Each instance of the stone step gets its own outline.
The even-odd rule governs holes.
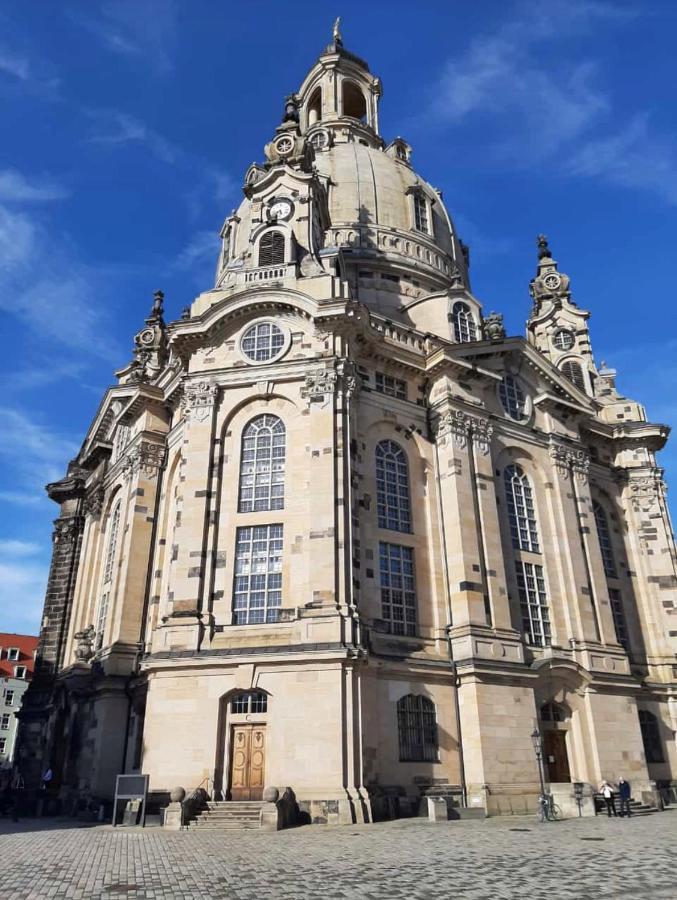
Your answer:
[[[187,825],[188,830],[204,832],[209,831],[219,832],[224,831],[255,830],[259,828],[261,810],[265,805],[263,801],[208,801],[203,808]]]

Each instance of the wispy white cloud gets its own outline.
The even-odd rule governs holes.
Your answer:
[[[40,556],[37,545],[18,540],[0,540],[0,608],[2,612],[2,623],[4,628],[19,633],[37,633],[39,629],[49,565],[46,556]]]
[[[200,231],[195,234],[189,242],[179,254],[174,262],[174,268],[179,271],[188,271],[198,269],[214,268],[219,250],[219,237],[214,231]]]
[[[10,50],[6,47],[0,47],[0,72],[22,81],[26,81],[30,78],[31,72],[31,68],[30,63],[27,57],[18,55]]]
[[[29,411],[5,406],[0,408],[0,431],[3,435],[3,440],[0,444],[0,458],[9,469],[26,477],[34,483],[41,485],[62,476],[68,462],[78,450],[78,444],[60,432],[54,430],[38,421],[35,415]]]
[[[457,127],[472,116],[483,122],[487,138],[485,149],[491,148],[492,160],[522,166],[540,164],[552,166],[551,171],[570,177],[590,177],[625,187],[653,192],[670,203],[677,203],[677,155],[673,149],[675,136],[659,134],[647,115],[624,110],[622,118],[614,115],[615,97],[601,84],[605,81],[600,61],[567,51],[567,42],[573,38],[592,37],[602,28],[628,26],[638,13],[629,6],[581,0],[556,0],[547,4],[522,3],[513,8],[513,15],[503,24],[472,40],[466,49],[449,60],[431,91],[425,122]],[[617,121],[626,123],[619,130]]]
[[[140,144],[144,146],[159,159],[164,162],[173,164],[183,155],[181,150],[160,134],[138,119],[125,113],[114,110],[90,110],[88,114],[95,124],[87,139],[91,142],[99,144],[118,145]]]
[[[20,507],[26,507],[30,508],[44,504],[51,503],[48,498],[45,492],[37,490],[33,492],[25,491],[14,491],[1,489],[0,492],[0,502],[2,502]]]
[[[16,557],[20,557],[33,556],[40,552],[43,548],[37,543],[14,539],[0,539],[0,557],[5,557],[9,556]]]
[[[173,55],[176,48],[178,35],[178,3],[174,0],[106,0],[97,4],[90,4],[86,14],[72,13],[71,20],[99,40],[105,49],[116,54],[137,59],[158,74],[165,74],[173,68]]]
[[[66,198],[71,194],[65,187],[48,177],[41,177],[30,179],[15,169],[0,170],[0,201],[9,202],[44,202],[61,200]]]

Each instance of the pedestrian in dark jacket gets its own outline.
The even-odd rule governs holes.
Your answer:
[[[621,777],[618,784],[618,788],[620,804],[620,816],[628,815],[629,818],[631,814],[630,807],[631,790],[630,783]]]

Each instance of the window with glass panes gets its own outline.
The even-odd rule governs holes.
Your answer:
[[[542,566],[526,562],[518,559],[515,564],[516,568],[516,576],[519,594],[523,631],[529,644],[540,647],[549,646],[551,641],[551,633],[548,602],[543,570]]]
[[[278,622],[282,598],[282,570],[283,526],[279,524],[239,527],[236,536],[234,587],[233,594],[233,624],[256,624]]]
[[[639,710],[639,717],[641,733],[645,751],[646,763],[661,763],[665,761],[664,753],[658,720],[654,714],[646,710]]]
[[[118,536],[121,512],[121,501],[117,501],[110,518],[104,564],[102,593],[99,602],[96,619],[96,634],[95,645],[96,649],[100,649],[102,645],[107,621],[110,594],[116,556]]]
[[[407,389],[406,382],[380,372],[375,372],[375,385],[376,391],[399,399],[406,400],[407,394]]]
[[[561,366],[562,374],[578,388],[582,391],[585,391],[585,381],[582,368],[578,362],[572,361],[566,361]]]
[[[272,322],[260,322],[247,329],[242,338],[241,347],[243,354],[253,362],[265,362],[270,360],[283,350],[284,344],[284,335],[281,329]]]
[[[14,702],[14,698],[15,692],[12,690],[6,690],[5,695],[4,701],[6,706],[13,706]]]
[[[459,301],[453,305],[452,314],[455,341],[460,342],[471,342],[477,339],[476,323],[469,305]]]
[[[0,716],[0,729],[4,730],[8,730],[10,725],[10,713],[5,713]]]
[[[413,549],[407,547],[380,541],[379,549],[380,564],[381,617],[390,633],[410,636],[416,634],[416,604]]]
[[[4,754],[6,752],[7,740],[6,738],[0,738],[0,754]]]
[[[271,415],[261,415],[250,421],[243,430],[239,486],[239,512],[246,512],[283,509],[284,503],[285,453],[285,426],[278,417]]]
[[[531,485],[527,476],[519,465],[510,465],[504,469],[504,480],[510,529],[513,547],[519,549],[535,552],[539,552],[538,532]]]
[[[619,589],[609,587],[608,590],[612,614],[617,641],[627,650],[629,647],[627,624],[624,612],[621,593]]]
[[[377,509],[379,527],[401,532],[411,532],[411,525],[409,490],[409,480],[407,458],[403,449],[395,441],[385,440],[377,444],[375,453],[376,463]]]
[[[613,578],[617,576],[608,521],[605,510],[599,502],[593,501],[593,509],[602,558],[606,576]]]
[[[513,375],[506,375],[501,382],[499,386],[499,394],[501,402],[507,414],[513,419],[519,421],[524,420],[526,413],[526,395],[519,382]]]
[[[263,713],[267,712],[267,695],[261,691],[250,691],[238,693],[231,698],[231,712],[236,714],[259,713]]]
[[[438,761],[438,735],[434,703],[428,698],[421,695],[410,695],[400,698],[397,704],[399,750],[399,757],[401,762],[425,761]]]
[[[427,233],[429,233],[429,224],[427,202],[424,196],[420,193],[416,193],[413,198],[414,202],[414,206],[415,228],[420,231]]]

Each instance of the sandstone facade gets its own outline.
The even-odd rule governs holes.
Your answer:
[[[117,772],[144,771],[156,792],[203,786],[226,797],[258,798],[265,785],[290,786],[313,821],[349,822],[407,813],[430,791],[494,813],[533,810],[540,784],[531,732],[542,733],[547,779],[552,785],[627,777],[637,795],[677,778],[677,586],[675,549],[656,452],[664,445],[669,429],[647,421],[643,406],[618,394],[614,372],[593,362],[586,312],[572,302],[569,283],[541,236],[526,338],[505,336],[500,315],[485,316],[469,285],[468,258],[439,193],[416,173],[405,140],[383,141],[378,124],[379,79],[335,37],[287,105],[262,162],[247,170],[242,205],[224,224],[214,287],[199,295],[179,320],[165,325],[161,293],[135,341],[134,358],[106,394],[68,476],[48,490],[61,505],[36,683],[25,715],[22,766],[29,783],[49,761],[61,799],[111,798]]]

